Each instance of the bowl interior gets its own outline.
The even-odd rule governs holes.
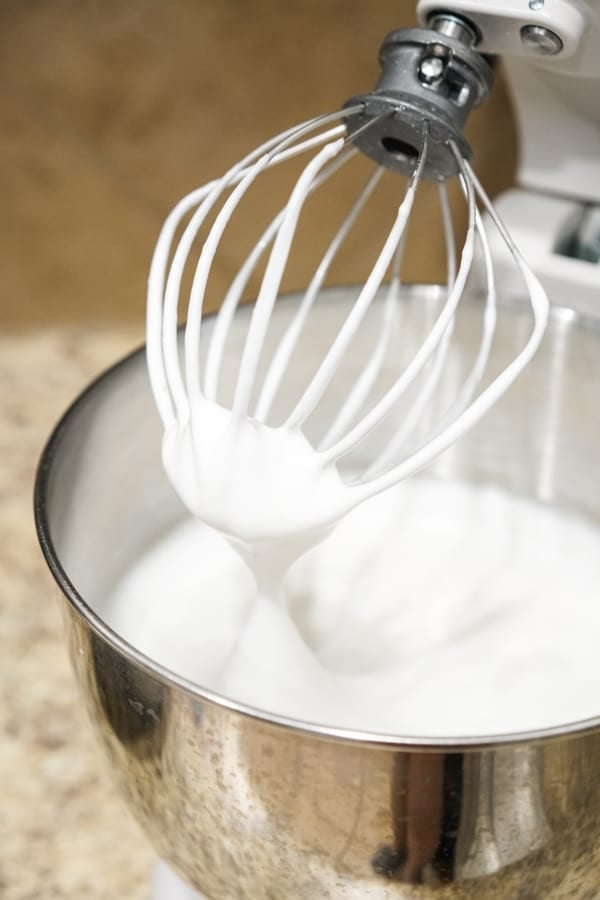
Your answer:
[[[163,533],[186,514],[165,477],[160,460],[161,429],[149,389],[144,354],[141,350],[107,372],[82,395],[59,426],[47,453],[39,498],[44,510],[42,528],[50,545],[50,554],[83,601],[82,610],[103,619],[110,590],[125,570]],[[492,484],[600,521],[600,458],[597,451],[600,416],[595,387],[600,381],[600,332],[594,321],[584,321],[563,310],[554,311],[543,346],[526,372],[481,423],[443,455],[428,470],[440,478]],[[349,287],[327,290],[309,321],[275,405],[275,418],[282,417],[302,391],[340,327],[355,293]],[[383,391],[415,352],[436,317],[442,298],[440,289],[415,287],[404,289],[394,336],[388,347],[377,388]],[[381,327],[384,299],[380,298],[373,306],[331,386],[308,425],[311,436],[322,434],[376,346]],[[450,404],[473,361],[482,327],[482,301],[476,296],[463,299],[448,363],[430,415],[434,418]],[[527,310],[517,304],[503,306],[490,360],[490,371],[496,371],[515,356],[526,340],[531,324]],[[222,381],[223,400],[231,397],[251,311],[245,307],[236,318],[226,350]],[[364,465],[402,421],[402,406],[345,463],[351,468]],[[295,311],[294,296],[277,303],[269,342],[274,346]],[[209,340],[214,320],[208,318],[203,326],[203,345]]]

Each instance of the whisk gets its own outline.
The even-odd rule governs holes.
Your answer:
[[[461,130],[471,108],[484,100],[492,83],[492,68],[472,47],[477,37],[469,25],[453,15],[437,14],[428,27],[392,32],[381,49],[382,76],[372,92],[350,100],[342,109],[292,127],[256,148],[219,178],[183,197],[168,217],[157,242],[148,282],[147,349],[151,386],[164,427],[163,462],[174,485],[188,508],[215,527],[242,540],[259,541],[329,526],[356,505],[420,470],[471,428],[500,398],[530,361],[542,338],[549,310],[546,295],[504,227],[469,163],[471,152]],[[295,404],[274,422],[273,406],[309,316],[319,298],[331,264],[386,169],[405,175],[409,181],[382,247],[345,320]],[[376,400],[373,396],[391,334],[390,323],[400,287],[399,270],[405,233],[420,181],[437,181],[448,256],[447,286],[443,303],[431,328],[414,355]],[[373,159],[375,166],[322,257],[270,359],[263,360],[271,318],[305,202],[356,155]],[[289,199],[257,239],[224,296],[204,355],[199,352],[207,282],[228,223],[246,193],[268,169],[315,150],[292,188]],[[489,381],[483,382],[496,326],[496,285],[486,229],[491,223],[499,230],[520,272],[532,312],[532,329],[520,353]],[[423,439],[414,442],[424,411],[442,382],[456,317],[477,247],[485,275],[481,339],[459,393]],[[324,397],[376,297],[383,304],[379,340],[324,432],[309,440],[304,427]],[[264,258],[264,269],[241,357],[232,401],[226,404],[219,394],[226,341],[244,291]],[[339,463],[384,422],[408,391],[410,400],[397,427],[363,469],[342,476]],[[178,340],[178,310],[183,276],[198,234],[209,216],[212,220],[193,273],[182,348]],[[467,229],[458,260],[446,183],[456,178],[467,208]],[[261,364],[266,374],[258,380]]]

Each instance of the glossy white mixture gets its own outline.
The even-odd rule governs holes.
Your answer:
[[[122,636],[159,663],[202,686],[270,712],[321,724],[402,735],[451,736],[503,733],[555,725],[597,715],[600,678],[600,529],[581,519],[494,489],[419,478],[402,484],[359,507],[322,543],[291,567],[279,600],[257,591],[249,571],[223,538],[195,519],[187,520],[147,553],[115,589],[105,618]]]

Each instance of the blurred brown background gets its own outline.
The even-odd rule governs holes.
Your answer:
[[[5,900],[147,900],[152,851],[125,810],[101,762],[70,672],[59,612],[32,526],[31,493],[37,459],[48,433],[67,404],[92,376],[143,339],[146,271],[162,219],[181,194],[216,175],[254,145],[299,120],[338,107],[347,97],[370,88],[378,77],[377,49],[388,30],[414,23],[414,0],[221,0],[1,0],[0,5],[0,176],[2,265],[0,271],[0,663],[0,897]],[[492,195],[513,181],[514,133],[508,102],[500,80],[489,103],[472,117],[470,129],[478,173]],[[432,241],[426,202],[410,235],[405,276],[439,278],[444,266],[441,233]],[[372,259],[368,247],[355,240],[346,259],[343,277],[353,279]],[[215,280],[226,286],[232,274],[227,258],[218,264]],[[323,247],[318,231],[304,239]],[[324,218],[335,219],[336,209],[325,209]],[[343,186],[330,203],[342,202]]]
[[[180,195],[216,174],[257,143],[294,122],[337,107],[349,96],[372,87],[378,74],[377,51],[388,30],[415,23],[414,0],[285,0],[225,0],[211,3],[206,0],[3,0],[1,7],[0,100],[3,122],[0,150],[3,208],[3,311],[16,325],[78,319],[143,318],[146,269],[156,235],[164,216]],[[499,80],[489,104],[473,115],[470,130],[479,174],[492,194],[511,183],[514,163],[513,127],[507,98]],[[427,243],[427,222],[418,221],[411,237],[409,273],[438,275],[440,249],[436,244],[421,263]]]

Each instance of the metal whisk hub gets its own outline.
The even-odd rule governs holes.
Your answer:
[[[428,29],[405,29],[394,31],[387,36],[380,51],[381,76],[373,92],[350,99],[346,106],[362,105],[362,109],[347,116],[347,127],[350,138],[360,150],[381,165],[408,175],[414,171],[426,129],[429,139],[428,152],[423,171],[423,179],[439,181],[458,175],[456,158],[450,145],[454,144],[466,160],[471,158],[471,149],[462,132],[468,113],[486,98],[493,80],[493,70],[487,61],[471,47],[477,36],[467,23],[457,23],[454,18],[439,14]]]

